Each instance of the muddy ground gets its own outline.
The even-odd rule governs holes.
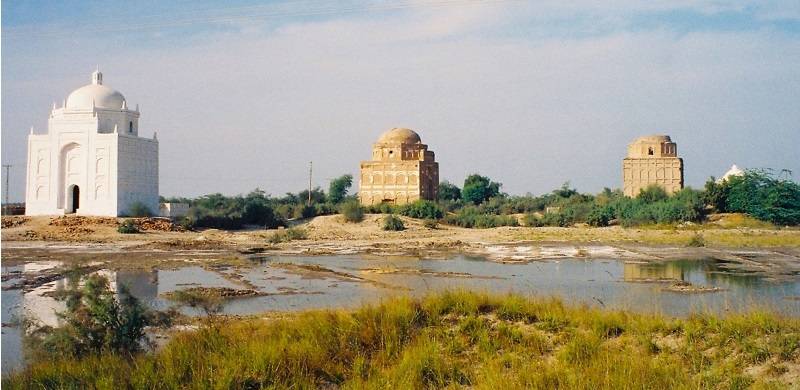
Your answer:
[[[246,266],[251,257],[274,255],[319,255],[406,256],[412,258],[446,258],[458,253],[484,257],[491,261],[510,263],[563,258],[599,258],[654,262],[679,259],[713,258],[727,263],[731,270],[764,274],[776,280],[800,276],[800,229],[771,229],[698,227],[654,229],[637,229],[617,227],[599,228],[543,228],[507,227],[488,229],[468,229],[441,225],[434,229],[424,227],[420,221],[403,217],[407,229],[398,233],[381,230],[383,215],[367,215],[362,223],[345,223],[337,216],[323,216],[293,223],[294,228],[305,230],[307,238],[276,244],[268,243],[277,230],[250,229],[237,231],[216,230],[184,231],[161,220],[138,220],[143,232],[135,234],[118,234],[117,227],[122,219],[89,217],[3,217],[2,242],[3,261],[6,265],[49,258],[60,253],[69,252],[74,265],[85,266],[99,262],[110,268],[161,268],[195,262],[208,266],[216,264]],[[690,247],[687,243],[698,234],[704,238],[705,247]]]

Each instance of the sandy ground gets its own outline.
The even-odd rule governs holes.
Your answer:
[[[277,230],[254,229],[235,231],[211,229],[187,232],[151,230],[136,234],[119,234],[116,225],[123,219],[103,218],[3,217],[2,244],[5,260],[15,261],[22,257],[16,255],[32,250],[47,250],[78,246],[103,252],[119,252],[120,261],[125,261],[128,251],[211,250],[235,254],[260,253],[294,255],[323,255],[350,254],[444,258],[457,253],[480,256],[499,262],[524,262],[565,257],[594,258],[613,258],[636,261],[656,261],[692,258],[713,258],[729,262],[732,268],[770,274],[778,279],[800,275],[800,229],[726,228],[691,226],[685,228],[641,229],[616,227],[600,228],[579,227],[569,228],[549,228],[507,227],[488,229],[468,229],[441,225],[435,229],[425,228],[420,221],[403,217],[406,230],[398,232],[382,231],[383,215],[367,215],[361,223],[344,223],[339,216],[322,216],[292,223],[293,227],[304,230],[308,238],[276,244],[268,243]],[[703,237],[705,247],[689,247],[688,242],[698,235]]]

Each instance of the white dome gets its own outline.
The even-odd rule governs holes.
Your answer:
[[[746,173],[735,164],[721,177],[721,178],[717,180],[717,183],[722,183],[722,182],[727,180],[732,177],[738,176],[742,176]]]
[[[99,108],[121,110],[126,98],[119,92],[102,84],[102,73],[98,71],[93,73],[92,83],[82,87],[69,94],[66,101],[66,109],[92,109],[93,106]]]

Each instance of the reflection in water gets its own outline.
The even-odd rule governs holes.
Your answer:
[[[656,281],[667,280],[684,281],[684,276],[683,268],[675,262],[663,263],[642,263],[624,262],[624,280],[629,282],[644,281]]]
[[[334,256],[303,257],[277,256],[257,259],[252,267],[210,270],[195,266],[165,270],[98,271],[108,277],[115,292],[127,285],[131,294],[152,308],[165,309],[173,304],[162,297],[164,293],[196,286],[256,289],[267,295],[232,300],[226,303],[222,312],[229,314],[251,314],[269,311],[289,311],[319,308],[350,308],[398,295],[419,295],[446,289],[468,289],[472,291],[561,297],[565,302],[649,312],[655,311],[670,315],[683,315],[696,311],[725,312],[757,307],[800,316],[800,307],[791,297],[800,296],[799,280],[770,282],[758,275],[726,271],[726,264],[711,260],[691,260],[656,263],[627,263],[616,260],[593,260],[567,259],[519,264],[501,264],[474,257],[458,256],[445,260],[382,257]],[[31,315],[50,325],[56,320],[55,311],[63,309],[63,305],[47,295],[67,282],[62,279],[23,294],[20,290],[4,290],[2,298],[3,322],[8,323],[10,317],[21,314]],[[3,327],[3,372],[20,365],[19,328]],[[718,287],[723,291],[705,294],[683,294],[662,291],[662,281],[684,281],[701,286]],[[18,267],[3,267],[3,274],[24,271]]]

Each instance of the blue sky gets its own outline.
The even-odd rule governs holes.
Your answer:
[[[785,168],[800,173],[800,2],[620,1],[611,3],[542,1],[460,0],[373,2],[331,2],[310,0],[289,2],[215,1],[2,2],[2,162],[12,164],[11,200],[21,200],[24,193],[25,139],[31,126],[44,133],[52,102],[61,102],[69,92],[89,82],[89,73],[99,64],[107,83],[141,106],[141,133],[148,136],[157,130],[161,148],[161,194],[193,196],[214,192],[242,193],[258,186],[275,195],[304,188],[308,160],[315,161],[316,184],[327,187],[327,179],[346,173],[357,174],[359,160],[369,158],[371,143],[386,129],[399,126],[414,128],[437,155],[442,177],[459,184],[469,173],[480,172],[502,182],[507,193],[544,193],[569,180],[579,190],[592,192],[621,185],[620,169],[627,142],[640,135],[663,133],[672,135],[685,162],[687,184],[698,187],[711,175],[720,175],[730,166]]]

